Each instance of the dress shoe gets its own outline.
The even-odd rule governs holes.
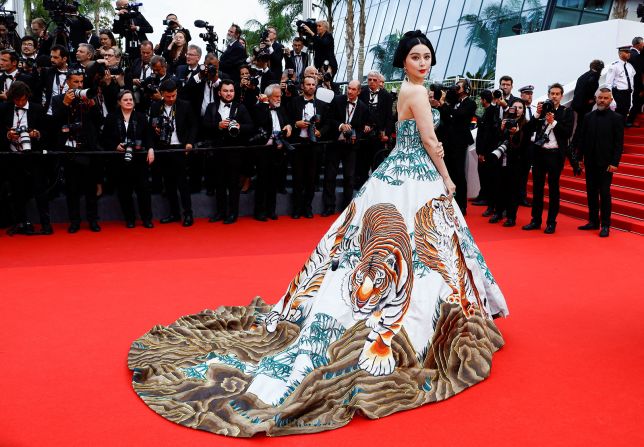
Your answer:
[[[519,203],[520,206],[526,207],[530,207],[532,206],[530,202],[526,199],[524,197]]]
[[[233,214],[231,214],[222,222],[225,224],[232,224],[236,222],[237,220],[237,216]]]
[[[224,213],[217,212],[211,217],[210,217],[208,221],[211,223],[217,222],[223,220],[224,218]]]
[[[584,225],[580,226],[578,226],[578,230],[595,230],[599,229],[599,225],[592,222],[589,222]]]
[[[193,215],[191,214],[186,214],[183,219],[182,226],[185,227],[189,227],[193,225],[194,221]]]
[[[602,226],[600,231],[599,233],[599,237],[608,237],[609,235],[609,227],[607,226]]]
[[[328,207],[323,210],[323,211],[320,215],[323,217],[327,217],[332,215],[333,213],[334,215],[334,208]]]
[[[262,222],[266,222],[268,221],[268,217],[264,214],[256,214],[254,217],[255,220]]]
[[[493,215],[494,211],[493,209],[489,208],[482,213],[482,217],[489,217]]]
[[[76,223],[71,223],[68,228],[68,233],[72,234],[77,233],[80,229],[80,224]]]
[[[632,123],[628,123],[628,122],[623,125],[627,128],[635,127],[634,126],[634,124]]]
[[[54,232],[52,227],[51,224],[42,224],[41,227],[40,234],[43,235],[52,235],[53,233]]]
[[[494,214],[488,221],[490,223],[497,223],[502,220],[502,215],[498,214]]]
[[[275,213],[271,213],[269,216],[270,219],[273,220],[278,220],[278,215]]]
[[[299,212],[295,212],[291,214],[291,218],[294,219],[300,219],[300,214]]]
[[[533,221],[532,221],[528,224],[523,226],[522,229],[528,231],[532,230],[536,230],[540,229],[541,225]]]
[[[170,215],[160,219],[160,223],[162,224],[166,224],[175,222],[179,222],[181,220],[179,216],[177,215]]]
[[[487,206],[488,204],[488,200],[478,199],[471,202],[471,204],[475,206]]]
[[[101,230],[101,228],[99,224],[95,221],[90,221],[89,223],[89,227],[90,231],[95,232],[100,232]]]
[[[133,221],[126,221],[126,228],[135,228],[135,222]]]
[[[142,224],[144,228],[150,229],[155,227],[152,221],[150,220],[143,220]]]
[[[516,222],[515,219],[507,219],[503,224],[502,226],[505,227],[512,227],[516,226]]]
[[[304,214],[304,217],[309,219],[313,218],[313,214],[311,210],[307,210]]]
[[[554,234],[555,232],[556,227],[556,223],[548,223],[545,228],[544,231],[545,234]]]

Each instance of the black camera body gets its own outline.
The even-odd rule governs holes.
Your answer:
[[[351,128],[351,129],[343,131],[342,134],[344,138],[344,142],[348,144],[353,144],[357,141],[357,137],[355,129]]]
[[[158,136],[160,142],[167,145],[171,144],[171,140],[175,129],[173,124],[169,117],[163,115],[153,117],[151,122],[152,126],[159,129],[159,138]]]
[[[240,133],[240,127],[239,123],[235,120],[234,119],[230,119],[227,130],[228,130],[229,135],[234,138],[238,137]]]
[[[195,27],[199,28],[203,28],[207,31],[204,33],[200,33],[199,37],[206,42],[206,51],[210,53],[216,53],[217,49],[217,43],[219,39],[217,34],[214,30],[214,26],[205,21],[201,20],[195,20],[194,23]]]
[[[20,152],[27,152],[31,150],[31,139],[29,135],[29,130],[28,126],[22,125],[12,129],[16,133],[18,134],[19,138],[19,142],[18,147]]]
[[[273,137],[273,143],[276,148],[280,149],[284,148],[288,151],[294,151],[295,149],[288,141],[285,132],[281,130],[282,131],[277,131],[273,132],[272,139]]]
[[[4,24],[10,33],[15,31],[18,24],[15,19],[16,11],[7,10],[3,7],[0,7],[0,24]]]
[[[554,113],[555,109],[554,104],[550,99],[546,99],[542,104],[542,107],[540,116],[544,117],[549,113]]]
[[[310,117],[308,121],[309,125],[308,130],[308,137],[311,142],[316,143],[317,143],[317,138],[315,134],[317,127],[321,120],[320,114],[316,114],[311,117]]]
[[[502,99],[504,96],[504,92],[500,89],[495,89],[492,93],[494,99]]]
[[[144,91],[149,94],[153,94],[158,92],[159,91],[160,83],[160,78],[156,75],[152,75],[144,79],[142,84],[143,88]]]
[[[308,18],[310,19],[302,20],[297,20],[296,22],[297,30],[299,34],[308,34],[303,29],[303,25],[306,25],[309,29],[315,33],[316,31],[316,22],[314,19]]]
[[[134,140],[128,139],[121,144],[125,149],[124,157],[124,161],[128,163],[132,161],[134,151],[140,149],[142,145],[140,140]]]

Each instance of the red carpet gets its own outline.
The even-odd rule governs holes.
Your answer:
[[[158,323],[168,324],[181,315],[225,304],[247,304],[255,294],[275,303],[332,220],[320,218],[296,221],[286,218],[264,224],[247,219],[229,227],[200,220],[189,230],[176,225],[127,230],[119,223],[107,223],[98,235],[85,230],[70,236],[58,225],[53,237],[0,237],[0,341],[1,376],[0,446],[152,446],[201,445],[224,446],[259,445],[286,446],[468,445],[487,446],[643,446],[642,419],[644,412],[644,349],[642,256],[644,237],[613,230],[609,239],[575,230],[580,221],[561,216],[555,236],[489,224],[476,215],[468,220],[477,241],[509,302],[511,317],[497,323],[508,344],[494,356],[491,378],[447,401],[373,421],[358,417],[345,428],[316,435],[246,440],[227,438],[178,426],[156,415],[132,392],[126,358],[130,342]],[[521,209],[520,223],[528,221],[527,209]],[[470,214],[482,212],[483,208],[470,208]]]

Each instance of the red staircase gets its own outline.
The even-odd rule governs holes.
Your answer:
[[[624,150],[618,170],[614,175],[611,189],[612,195],[612,212],[611,219],[613,228],[644,234],[644,118],[638,122],[643,127],[637,128],[629,128],[625,130]],[[561,198],[560,213],[585,220],[588,219],[587,199],[584,175],[574,178],[572,170],[567,161],[560,180]],[[527,190],[532,193],[532,183],[530,179]],[[546,204],[548,199],[548,189],[546,184]]]

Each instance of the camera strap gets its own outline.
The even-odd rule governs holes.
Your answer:
[[[357,102],[352,104],[351,102],[347,101],[346,112],[346,123],[350,123],[354,115],[357,108]]]
[[[167,106],[163,105],[163,115],[167,117],[173,127],[176,128],[176,102],[171,108],[170,112],[166,114],[166,107]]]

